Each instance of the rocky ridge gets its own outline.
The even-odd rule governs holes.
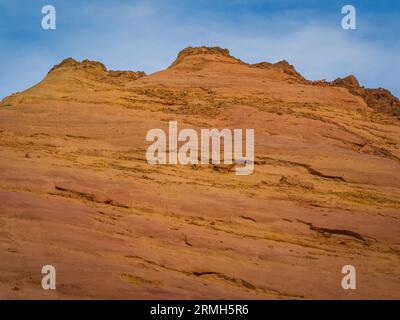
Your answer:
[[[99,62],[67,59],[52,69],[42,81],[31,88],[4,99],[0,108],[0,276],[0,298],[89,299],[189,299],[399,299],[399,281],[400,247],[398,237],[400,226],[400,120],[389,111],[397,104],[387,93],[361,87],[354,77],[327,82],[308,82],[288,62],[248,64],[231,57],[227,50],[201,47],[184,49],[170,68],[149,75],[120,71],[109,71]],[[255,129],[255,172],[248,176],[236,176],[232,165],[150,165],[146,160],[146,132],[158,127],[167,133],[169,121],[177,121],[179,129],[190,128],[199,133],[202,128]],[[41,290],[41,269],[44,264],[54,264],[57,269],[57,290]],[[357,268],[357,290],[343,290],[341,268],[349,263]]]

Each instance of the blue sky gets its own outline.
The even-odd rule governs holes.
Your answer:
[[[22,91],[41,80],[52,66],[69,56],[79,60],[86,58],[103,62],[109,69],[130,70],[141,70],[150,73],[166,68],[175,58],[180,49],[190,46],[210,45],[228,48],[234,56],[250,63],[265,61],[274,62],[285,59],[291,63],[308,79],[324,79],[331,80],[351,74],[356,75],[362,85],[369,87],[385,87],[400,97],[400,1],[384,0],[361,0],[357,1],[319,0],[298,1],[290,0],[223,0],[203,1],[153,0],[149,1],[107,0],[82,1],[74,0],[0,0],[0,98],[17,91]],[[357,9],[357,30],[344,30],[341,26],[341,7],[350,3]],[[41,7],[48,4],[55,6],[57,15],[57,29],[45,31],[41,26],[42,15]]]

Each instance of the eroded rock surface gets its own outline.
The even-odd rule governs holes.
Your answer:
[[[66,60],[51,70],[44,80],[33,87],[3,99],[0,110],[0,298],[176,298],[275,299],[352,298],[400,298],[400,122],[394,115],[399,102],[384,89],[362,89],[355,78],[316,83],[306,80],[287,62],[251,65],[231,56],[226,49],[201,47],[184,49],[168,69],[149,75],[140,72],[108,71],[101,62]],[[167,129],[170,120],[177,120],[180,128],[255,128],[255,172],[248,176],[236,176],[234,170],[221,166],[149,165],[145,159],[147,130],[155,128]],[[57,268],[57,291],[41,290],[41,267],[48,263]],[[349,263],[357,268],[357,290],[343,290],[341,268]]]

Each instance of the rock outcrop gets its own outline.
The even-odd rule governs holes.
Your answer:
[[[100,62],[86,60],[79,62],[69,58],[52,68],[45,78],[33,87],[5,98],[0,111],[0,299],[318,299],[400,299],[400,285],[400,120],[394,116],[399,101],[383,89],[362,88],[355,77],[317,82],[306,81],[288,62],[249,64],[232,57],[226,49],[201,47],[183,49],[170,68],[148,75],[140,72],[110,71]],[[168,135],[169,121],[178,121],[178,129],[192,128],[199,135],[202,129],[254,129],[254,173],[247,176],[236,176],[236,163],[218,163],[153,165],[146,162],[146,151],[151,143],[145,139],[150,129],[162,129]],[[42,290],[40,268],[53,263],[57,271],[57,290]],[[357,290],[342,290],[342,265],[353,264],[357,269]]]

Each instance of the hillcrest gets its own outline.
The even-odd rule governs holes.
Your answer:
[[[146,155],[147,163],[152,164],[221,164],[221,153],[223,153],[223,163],[228,165],[233,163],[237,165],[235,169],[237,175],[249,175],[253,173],[254,169],[254,129],[245,129],[245,140],[243,140],[243,130],[241,129],[202,129],[200,131],[200,141],[197,133],[194,129],[186,128],[178,132],[178,126],[177,121],[169,121],[168,140],[168,147],[167,144],[167,136],[163,129],[153,129],[149,130],[146,136],[146,141],[154,143],[147,148]],[[221,151],[221,139],[223,139],[223,151]],[[243,156],[243,142],[245,146],[245,156]],[[179,142],[184,143],[178,146]]]

